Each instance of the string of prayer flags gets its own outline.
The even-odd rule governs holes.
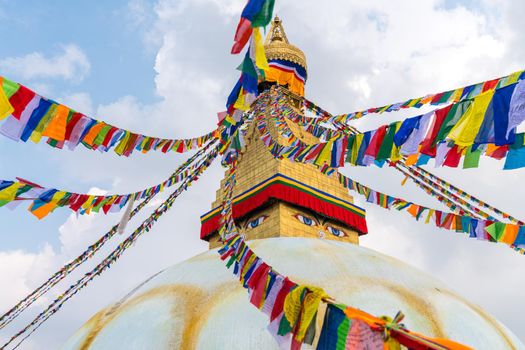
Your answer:
[[[0,329],[3,328],[14,320],[22,312],[30,306],[41,297],[88,259],[92,257],[119,231],[120,225],[115,225],[105,234],[77,257],[66,264],[46,281],[20,301],[14,306],[0,317]],[[155,195],[154,193],[148,197],[129,213],[129,218],[133,217],[153,199]]]
[[[437,189],[454,200],[455,201],[469,210],[477,216],[479,216],[485,219],[495,221],[501,221],[501,219],[497,219],[489,213],[485,212],[482,208],[488,209],[502,218],[518,225],[525,225],[525,223],[509,214],[502,211],[468,194],[464,191],[459,189],[451,184],[419,167],[412,166],[408,166],[400,162],[392,164],[399,170],[412,179],[416,184],[427,192],[446,204],[443,200],[442,195],[436,192],[435,189]],[[472,203],[476,203],[478,205],[473,205]]]
[[[202,166],[195,168],[193,173],[161,204],[121,243],[104,259],[94,268],[85,274],[52,302],[38,315],[28,324],[13,336],[0,348],[4,349],[21,336],[30,331],[33,332],[44,322],[61,309],[64,304],[86,286],[95,278],[111,267],[111,265],[119,259],[125,251],[134,245],[135,242],[145,233],[149,232],[158,219],[172,207],[177,197],[196,181],[214,159],[214,158],[206,162]],[[17,347],[28,337],[25,337],[15,346]]]
[[[403,210],[409,213],[412,217],[418,221],[423,221],[427,224],[432,222],[436,227],[461,233],[468,234],[470,238],[475,238],[479,240],[493,242],[505,243],[520,254],[525,254],[525,226],[477,218],[469,215],[442,211],[426,207],[398,197],[394,197],[380,192],[359,183],[339,173],[338,174],[339,182],[348,189],[356,192],[364,197],[368,203],[374,204],[385,209],[395,209],[399,211]],[[439,200],[446,204],[447,199],[442,197]]]
[[[39,219],[42,219],[59,207],[68,207],[72,210],[82,215],[94,212],[98,214],[101,210],[104,214],[117,212],[123,209],[127,203],[146,198],[161,192],[166,188],[170,187],[189,177],[197,167],[202,167],[216,157],[218,150],[214,149],[203,158],[200,163],[187,166],[196,158],[192,157],[184,163],[182,168],[174,173],[167,179],[161,183],[138,192],[126,194],[100,195],[82,194],[64,191],[51,188],[45,188],[32,182],[19,178],[15,181],[0,180],[0,207],[6,205],[10,208],[14,208],[23,201],[30,201],[29,211]],[[216,142],[210,142],[197,153],[198,156],[202,155]]]
[[[120,156],[129,156],[135,151],[146,153],[151,151],[172,152],[181,153],[201,148],[207,142],[218,137],[218,132],[214,131],[198,137],[189,139],[166,139],[138,134],[89,117],[66,106],[39,95],[22,85],[12,81],[4,77],[0,77],[1,86],[0,91],[0,134],[13,140],[26,142],[30,140],[35,143],[39,143],[42,139],[46,138],[46,143],[53,147],[61,149],[66,147],[73,151],[80,144],[89,149],[107,153],[111,149]]]
[[[525,223],[509,214],[504,212],[497,208],[492,206],[489,204],[466,192],[450,183],[420,167],[416,167],[418,173],[420,173],[424,176],[429,178],[433,181],[465,198],[475,203],[481,207],[488,209],[508,220],[519,225],[525,225]]]
[[[347,149],[344,150],[346,162],[353,165],[364,166],[376,165],[383,166],[387,160],[404,162],[408,165],[424,165],[431,159],[435,159],[435,166],[458,167],[464,157],[464,168],[478,167],[479,156],[483,155],[497,159],[505,159],[505,169],[514,169],[525,166],[525,142],[523,134],[516,134],[516,129],[525,119],[525,79],[495,90],[488,90],[471,99],[467,99],[451,105],[425,114],[389,124],[360,134],[352,134],[339,137],[347,140]],[[320,163],[325,162],[333,167],[343,166],[324,157],[328,154],[338,154],[338,150],[325,148],[340,147],[339,143],[325,141],[318,144],[306,146],[297,138],[291,145],[283,146],[275,143],[266,126],[262,124],[259,128],[266,145],[270,148],[274,156],[281,158],[285,157],[303,162]],[[281,110],[275,94],[265,101],[269,109],[276,109],[271,114],[277,114]],[[317,160],[318,154],[322,155],[322,160]]]
[[[346,123],[352,120],[358,119],[370,114],[380,114],[388,112],[393,112],[408,108],[420,108],[427,105],[439,105],[451,103],[455,103],[475,98],[481,94],[513,84],[521,80],[525,79],[525,69],[503,77],[491,80],[444,92],[434,94],[430,94],[423,97],[415,98],[402,102],[387,105],[335,116],[334,119],[341,123]]]

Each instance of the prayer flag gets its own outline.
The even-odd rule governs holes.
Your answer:
[[[9,101],[3,89],[0,88],[0,120],[2,120],[14,112],[14,108],[13,107]]]
[[[452,129],[448,135],[448,138],[454,140],[456,145],[462,146],[464,147],[473,144],[475,138],[481,126],[486,112],[494,94],[494,90],[490,90],[483,93],[476,97],[471,107],[465,113]]]
[[[517,85],[514,90],[510,101],[509,112],[509,117],[507,131],[506,135],[508,136],[511,131],[525,120],[525,80],[521,80]]]
[[[270,22],[271,21],[274,7],[275,0],[265,0],[262,5],[258,13],[255,14],[251,20],[252,22],[252,27],[263,27],[267,26]]]
[[[20,119],[21,114],[25,109],[27,105],[34,97],[35,93],[26,87],[21,85],[20,85],[18,89],[9,99],[9,101],[14,110],[12,113],[13,117],[17,119]]]
[[[67,120],[69,114],[69,110],[66,106],[62,105],[58,105],[56,109],[56,113],[47,126],[43,132],[41,136],[46,136],[52,139],[60,141],[64,141],[65,140]]]
[[[476,168],[480,165],[479,164],[481,154],[481,150],[479,149],[473,150],[474,145],[468,148],[467,149],[464,159],[463,166],[464,169],[472,168]]]
[[[524,135],[525,134],[521,133],[516,135],[514,144],[509,147],[509,151],[506,156],[504,167],[505,170],[517,169],[520,168],[525,167],[525,154]]]
[[[317,346],[317,350],[337,350],[345,348],[347,335],[350,328],[350,321],[346,316],[340,306],[328,304],[326,311],[320,337]]]

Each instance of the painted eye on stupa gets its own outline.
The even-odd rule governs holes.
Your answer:
[[[317,222],[313,219],[309,217],[304,216],[300,214],[297,214],[293,216],[302,223],[308,226],[317,226]]]
[[[326,229],[332,234],[337,237],[344,237],[346,236],[345,232],[339,229],[335,228],[331,226],[326,226]]]
[[[248,221],[246,225],[246,228],[253,228],[257,227],[269,217],[265,215],[263,215],[255,219]]]

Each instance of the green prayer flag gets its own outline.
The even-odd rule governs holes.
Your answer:
[[[515,139],[514,143],[510,145],[510,149],[522,149],[525,144],[525,134],[523,133],[519,133],[515,135]]]
[[[496,241],[499,241],[505,230],[506,224],[500,222],[496,222],[491,225],[485,228],[486,232]]]
[[[349,163],[351,162],[351,156],[353,144],[355,141],[355,137],[354,135],[350,135],[348,138],[346,156],[346,162]]]
[[[479,148],[474,151],[472,151],[472,146],[470,146],[467,150],[467,151],[464,158],[463,167],[464,169],[473,168],[477,168],[479,165],[480,158],[481,154],[481,150]]]
[[[4,77],[2,87],[6,96],[9,98],[17,92],[20,86],[19,84],[8,79]]]
[[[246,74],[252,76],[250,77],[258,78],[257,73],[257,71],[254,65],[254,63],[250,57],[246,55],[244,59],[241,64],[237,67],[237,69]]]
[[[441,141],[445,140],[448,135],[452,129],[469,108],[472,103],[471,99],[460,103],[454,104],[451,108],[444,121],[436,137],[433,141],[432,146],[434,146]]]
[[[289,333],[293,330],[293,327],[292,327],[287,319],[283,313],[279,326],[279,327],[277,334],[283,336]]]
[[[55,148],[56,148],[59,142],[60,141],[58,141],[54,139],[49,139],[48,142],[49,145]]]
[[[94,142],[94,145],[100,146],[103,142],[109,131],[111,130],[112,126],[110,125],[105,125],[99,132],[97,136],[95,138],[93,144]]]
[[[452,90],[450,91],[444,92],[438,101],[438,104],[446,103],[455,91],[456,90]]]
[[[343,321],[338,328],[337,344],[336,347],[337,350],[346,348],[346,342],[348,334],[350,330],[351,324],[351,320],[346,317]]]
[[[44,116],[35,128],[33,132],[38,132],[40,135],[47,126],[53,117],[55,116],[57,107],[58,105],[55,103],[53,103]]]
[[[387,133],[384,138],[381,145],[375,160],[384,160],[390,158],[391,152],[393,145],[394,140],[394,136],[398,128],[397,127],[398,122],[394,122],[389,125]]]

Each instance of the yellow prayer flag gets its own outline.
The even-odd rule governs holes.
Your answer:
[[[453,140],[459,147],[466,147],[472,145],[484,119],[485,114],[495,92],[495,90],[489,90],[477,96],[469,107],[464,115],[460,119],[457,124],[453,127],[448,136],[448,138]]]
[[[391,151],[391,155],[390,158],[392,162],[394,162],[399,161],[402,157],[401,153],[400,152],[400,147],[397,147],[394,143]]]
[[[255,44],[255,62],[257,67],[262,70],[266,71],[270,69],[265,53],[262,37],[260,31],[261,30],[257,27],[253,29],[254,40]]]
[[[92,206],[93,201],[95,197],[94,195],[89,195],[88,199],[85,201],[81,208],[85,210],[88,214]]]
[[[519,79],[519,78],[525,71],[521,70],[523,71],[515,72],[513,73],[506,78],[506,81],[504,86],[507,86],[511,84],[516,83]]]
[[[2,120],[14,112],[14,109],[10,103],[3,89],[4,88],[1,88],[3,80],[3,77],[0,77],[0,120]]]
[[[238,98],[234,104],[234,108],[238,110],[247,111],[249,108],[249,106],[246,106],[245,101],[245,94],[243,89],[241,87]]]
[[[460,100],[464,89],[462,88],[458,88],[460,89],[455,90],[453,94],[452,93],[450,100],[449,98],[449,102],[458,102]]]
[[[323,147],[321,151],[313,163],[320,167],[321,166],[326,163],[326,164],[330,164],[331,154],[334,142],[332,141],[328,141]]]
[[[56,104],[52,104],[51,106],[44,116],[38,124],[32,133],[30,137],[30,140],[35,143],[39,143],[42,137],[42,133],[54,116],[58,105]]]
[[[22,184],[18,182],[14,182],[13,184],[1,190],[0,191],[0,201],[12,201],[16,198],[16,194],[21,185]]]
[[[115,153],[119,154],[117,155],[122,155],[125,149],[125,147],[131,136],[131,133],[128,131],[126,131],[124,136],[119,142],[116,148],[115,149]]]
[[[352,147],[350,161],[350,163],[355,165],[357,162],[358,152],[363,140],[364,134],[360,133],[360,134],[355,135],[355,139],[353,144]]]
[[[408,107],[412,107],[416,105],[417,103],[421,101],[421,99],[417,98],[412,100],[411,100],[409,104],[408,103]]]
[[[434,209],[429,209],[429,211],[425,220],[425,224],[428,224],[430,221],[435,211]]]
[[[298,324],[299,328],[295,331],[295,336],[297,340],[302,341],[311,322],[318,310],[319,304],[322,299],[328,297],[324,290],[318,287],[308,286],[299,286],[293,290],[286,296],[283,308],[284,314],[290,325]],[[301,299],[303,294],[306,289],[307,292],[302,301]]]

